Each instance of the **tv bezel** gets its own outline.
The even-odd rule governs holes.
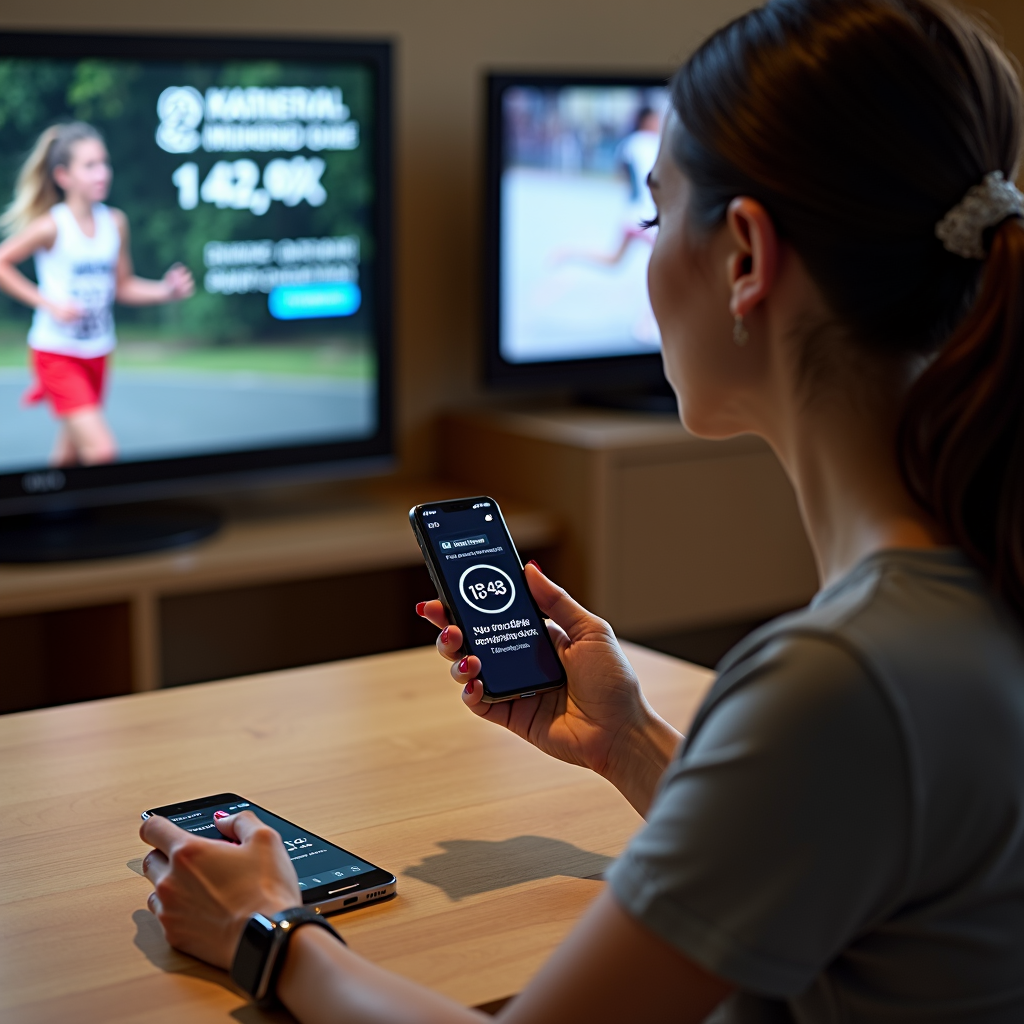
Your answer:
[[[393,381],[393,224],[393,113],[393,43],[383,39],[320,39],[247,36],[22,32],[0,31],[0,57],[68,59],[95,58],[166,61],[255,59],[321,62],[358,62],[369,67],[375,78],[374,180],[376,185],[373,215],[375,238],[374,295],[377,377],[377,432],[369,438],[183,456],[85,467],[38,467],[0,473],[0,516],[195,495],[277,482],[362,476],[385,472],[394,466]]]
[[[484,383],[493,389],[602,391],[665,385],[661,354],[637,354],[565,360],[510,362],[501,354],[501,182],[505,153],[503,128],[502,96],[508,88],[518,86],[543,88],[588,87],[667,88],[671,74],[609,72],[549,73],[500,71],[487,73],[486,80],[483,299]]]

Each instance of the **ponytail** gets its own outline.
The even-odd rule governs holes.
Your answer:
[[[1020,619],[1024,617],[1024,224],[1015,218],[1004,222],[994,233],[977,298],[954,334],[910,389],[899,432],[898,451],[902,476],[915,499],[944,527],[950,537],[984,573],[993,588]]]
[[[51,126],[42,133],[22,167],[17,178],[14,199],[0,217],[0,229],[6,235],[16,234],[48,211],[62,199],[61,191],[54,180],[53,173],[57,166],[67,166],[71,160],[73,147],[76,142],[89,138],[103,141],[100,133],[86,122],[72,122]]]

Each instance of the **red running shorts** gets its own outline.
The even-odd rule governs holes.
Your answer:
[[[31,359],[36,379],[24,396],[24,404],[31,404],[48,399],[57,417],[63,417],[77,410],[102,404],[106,374],[107,356],[84,358],[31,349]]]

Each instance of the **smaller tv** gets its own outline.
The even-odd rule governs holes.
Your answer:
[[[669,103],[667,76],[502,74],[488,75],[485,237],[485,381],[491,387],[602,392],[637,388],[668,393],[661,366],[660,337],[647,294],[646,273],[656,228],[644,225],[656,214],[646,181],[658,152],[661,124]]]

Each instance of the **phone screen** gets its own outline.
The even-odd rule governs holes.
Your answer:
[[[380,871],[375,866],[265,810],[247,801],[240,800],[232,803],[217,803],[167,814],[168,819],[186,830],[208,838],[227,841],[216,826],[215,817],[232,814],[245,810],[251,811],[262,821],[280,834],[297,875],[300,890],[320,889],[323,885],[347,885],[347,880],[354,879],[369,872]]]
[[[496,503],[486,498],[424,505],[416,509],[422,529],[420,534],[427,539],[455,606],[452,610],[464,626],[466,651],[481,659],[481,676],[488,694],[499,697],[558,684],[565,678],[542,617],[526,585],[520,561]]]

